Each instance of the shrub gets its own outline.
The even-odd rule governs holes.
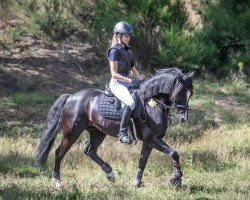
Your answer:
[[[19,6],[20,5],[25,9],[27,14],[35,23],[39,28],[42,31],[47,35],[51,36],[54,39],[63,39],[72,35],[76,30],[77,29],[75,23],[73,23],[73,18],[67,12],[67,6],[66,1],[62,0],[44,0],[37,2],[39,1],[33,0],[27,0],[25,1],[19,2]]]
[[[198,33],[191,35],[192,34],[187,34],[178,28],[178,26],[173,25],[168,28],[165,32],[163,40],[159,46],[158,53],[154,58],[153,63],[155,67],[176,66],[180,67],[185,70],[201,70],[205,64],[216,65],[216,60],[215,58],[218,51],[217,50],[216,46],[208,42],[208,40],[205,36]]]
[[[230,71],[238,70],[238,62],[241,61],[249,63],[249,56],[246,55],[249,50],[249,46],[250,20],[250,1],[246,0],[234,1],[236,0],[223,0],[216,4],[212,4],[205,10],[204,17],[204,33],[208,35],[212,42],[216,45],[219,50],[218,59],[220,63],[220,66],[217,66],[217,74],[220,76],[224,76],[228,75]]]

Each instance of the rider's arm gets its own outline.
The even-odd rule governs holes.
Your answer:
[[[118,73],[118,61],[110,61],[110,64],[111,76],[116,79],[120,81],[131,83],[132,83],[132,79],[125,77]]]
[[[131,70],[132,72],[133,78],[136,79],[143,80],[143,78],[138,71],[134,65]]]

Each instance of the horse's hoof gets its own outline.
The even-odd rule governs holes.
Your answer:
[[[112,170],[111,172],[107,174],[107,179],[112,182],[115,182],[115,175]]]
[[[142,181],[137,179],[135,179],[133,183],[134,186],[138,188],[140,188],[144,187],[144,185]]]
[[[56,189],[60,189],[62,187],[62,183],[61,183],[60,179],[59,179],[53,177],[52,179],[55,185],[55,186]]]
[[[173,188],[174,187],[176,189],[181,187],[182,182],[181,177],[176,177],[172,179],[171,178],[170,182]]]

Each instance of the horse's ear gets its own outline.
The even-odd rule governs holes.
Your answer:
[[[192,79],[195,77],[196,73],[197,72],[193,71],[189,73],[188,74],[189,78]]]

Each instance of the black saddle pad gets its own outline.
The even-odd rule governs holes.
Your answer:
[[[120,120],[124,109],[124,106],[123,106],[118,98],[114,96],[106,95],[104,92],[100,95],[98,105],[98,110],[101,116],[111,119]],[[141,112],[143,108],[143,107],[142,103],[140,99],[136,94],[132,94],[132,98],[133,97],[136,104],[135,108],[132,113],[130,118],[134,118],[138,117]]]

